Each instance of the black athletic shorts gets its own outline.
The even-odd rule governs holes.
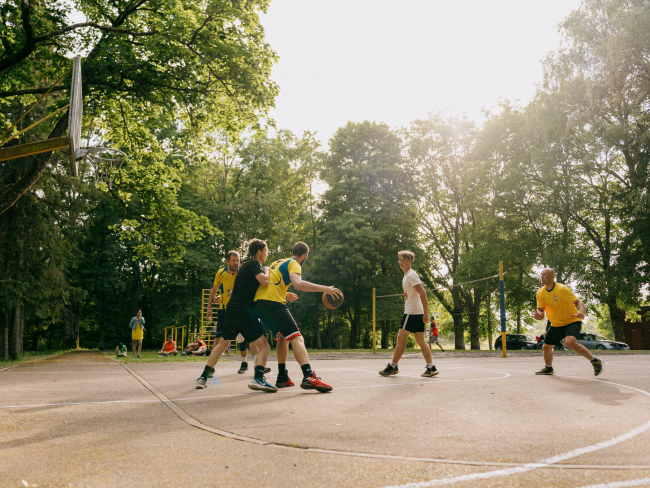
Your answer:
[[[413,333],[424,332],[425,328],[425,324],[423,321],[423,314],[416,314],[418,315],[410,314],[404,314],[400,323],[400,328],[408,331]]]
[[[217,312],[216,336],[216,338],[218,338],[222,337],[222,334],[225,316],[225,310],[219,309]]]
[[[563,339],[567,336],[572,336],[578,338],[581,331],[582,322],[578,321],[564,326],[556,327],[551,326],[546,335],[544,341],[545,344],[551,345],[555,346],[560,345],[562,339]]]
[[[259,300],[254,302],[255,312],[257,316],[269,329],[275,338],[277,343],[282,335],[287,341],[301,335],[300,331],[286,304],[278,302],[266,300]]]
[[[252,342],[265,335],[262,327],[259,321],[252,313],[242,309],[232,308],[234,309],[227,308],[223,328],[223,338],[226,340],[236,340],[237,335],[241,333],[246,342]]]

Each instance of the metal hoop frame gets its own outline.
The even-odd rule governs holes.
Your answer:
[[[106,183],[110,190],[112,187],[112,182],[115,175],[115,171],[119,171],[120,168],[127,155],[123,152],[113,148],[96,147],[92,148],[86,148],[78,150],[82,159],[88,159],[91,165],[94,174],[95,184],[99,181]],[[96,155],[99,153],[116,153],[120,156],[113,158],[106,158]],[[107,165],[110,169],[103,167],[102,163],[108,163]]]

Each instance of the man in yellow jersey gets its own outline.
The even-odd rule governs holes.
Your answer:
[[[240,267],[240,254],[236,251],[231,251],[226,254],[227,266],[218,270],[216,274],[210,295],[206,315],[209,321],[212,317],[212,305],[216,300],[219,305],[217,316],[216,335],[212,348],[215,349],[221,340],[226,309],[230,299],[236,276]],[[248,369],[247,355],[248,351],[248,343],[244,341],[239,343],[239,348],[242,358],[242,362],[238,374],[244,374]],[[255,346],[251,346],[251,352],[255,361],[257,351]],[[264,372],[270,372],[270,369]]]
[[[259,286],[254,298],[254,306],[256,314],[269,328],[276,337],[277,345],[276,350],[279,370],[276,384],[277,388],[294,386],[287,373],[286,366],[289,343],[292,347],[296,361],[300,364],[303,374],[301,389],[314,389],[320,392],[332,391],[332,387],[321,381],[311,369],[308,354],[302,337],[295,321],[286,305],[287,299],[294,301],[298,299],[297,295],[286,292],[292,284],[296,290],[326,293],[337,298],[342,298],[342,292],[336,288],[315,284],[302,280],[301,273],[301,266],[308,257],[309,247],[303,242],[298,242],[293,246],[291,257],[275,261],[270,267],[269,273],[270,279],[268,287]]]
[[[600,375],[603,370],[602,361],[594,357],[587,348],[577,342],[577,338],[580,334],[582,322],[585,316],[586,306],[573,293],[569,288],[562,284],[555,282],[555,270],[546,267],[541,273],[541,281],[543,285],[537,293],[537,310],[531,315],[537,320],[542,320],[546,315],[551,325],[547,332],[542,349],[546,366],[535,374],[542,375],[553,375],[554,371],[552,366],[554,346],[559,345],[563,339],[568,347],[585,358],[589,359],[594,369],[595,376]]]

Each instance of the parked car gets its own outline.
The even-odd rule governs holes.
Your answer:
[[[506,346],[508,350],[533,350],[538,348],[536,341],[532,337],[522,334],[506,334]],[[499,335],[496,340],[494,346],[496,350],[502,350],[502,337]]]
[[[630,348],[627,344],[620,342],[612,341],[598,334],[590,333],[581,333],[577,341],[588,349],[609,350],[629,350]]]

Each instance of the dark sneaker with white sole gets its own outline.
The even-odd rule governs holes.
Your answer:
[[[393,367],[389,362],[387,366],[384,370],[383,370],[379,372],[379,374],[386,377],[387,376],[395,375],[399,373],[398,366],[396,365]]]
[[[552,367],[549,367],[545,366],[545,367],[535,373],[537,375],[553,375],[554,373],[554,371]]]
[[[433,364],[431,368],[427,367],[425,372],[420,376],[424,377],[432,377],[439,374],[439,373],[436,368]]]
[[[264,372],[264,374],[269,374],[271,372],[271,368],[265,367]]]
[[[244,374],[248,369],[248,362],[242,362],[239,371],[238,369],[238,374]]]
[[[199,377],[196,382],[196,389],[203,389],[207,388],[207,384],[205,379],[203,377]]]
[[[591,363],[594,368],[594,374],[595,376],[599,376],[603,371],[603,365],[602,360],[598,359],[599,358],[594,358],[591,362]]]
[[[248,385],[249,388],[256,391],[273,392],[277,392],[278,388],[270,384],[266,381],[264,377],[260,378],[253,378]]]
[[[278,376],[276,380],[275,386],[279,388],[291,387],[295,386],[295,384],[287,375],[285,376]]]

